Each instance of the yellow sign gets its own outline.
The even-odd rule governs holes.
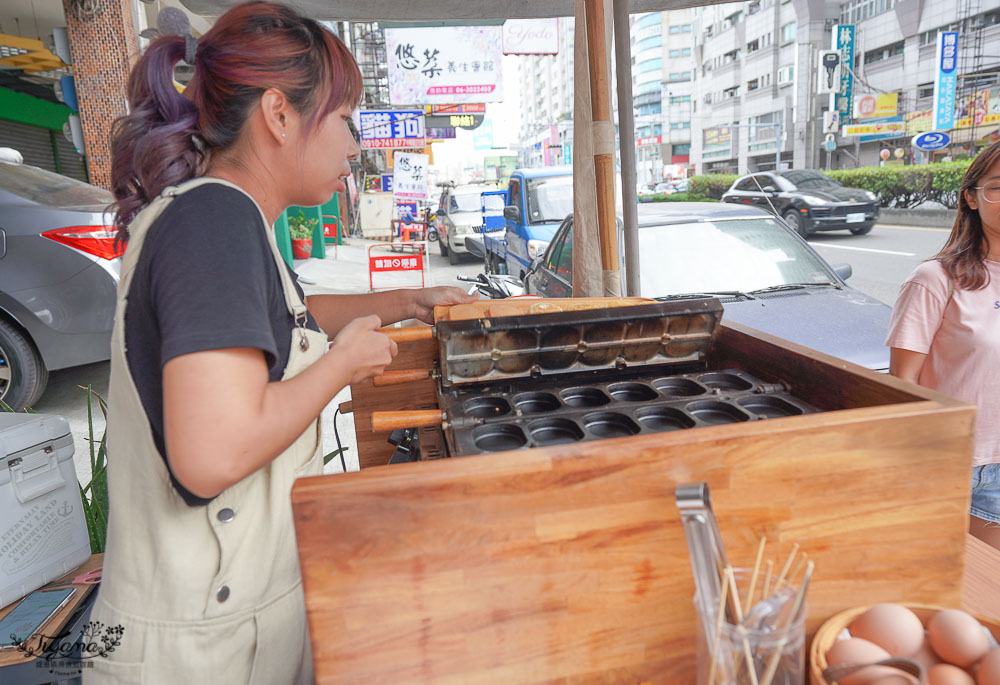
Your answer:
[[[846,136],[859,135],[876,135],[892,133],[901,133],[905,131],[907,123],[900,121],[892,122],[875,122],[867,124],[857,124],[847,125],[843,127],[842,134]]]
[[[906,115],[906,124],[905,135],[912,136],[932,130],[932,110],[922,110],[924,111],[914,112]]]
[[[475,119],[474,115],[468,114],[463,114],[459,115],[450,115],[450,127],[462,127],[475,126]]]
[[[859,119],[874,118],[895,116],[897,114],[898,102],[898,94],[894,93],[886,93],[884,94],[856,95],[854,102],[854,118]]]

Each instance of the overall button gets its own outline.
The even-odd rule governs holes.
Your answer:
[[[228,599],[230,592],[228,586],[222,586],[217,593],[217,601],[221,603],[226,601]]]
[[[229,508],[223,508],[218,512],[217,517],[219,521],[226,523],[230,522],[234,519],[235,515],[233,509]]]

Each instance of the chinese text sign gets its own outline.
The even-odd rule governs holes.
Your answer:
[[[501,26],[454,26],[449,27],[386,29],[385,34],[389,71],[390,102],[394,104],[438,104],[498,102],[503,100],[501,65]]]
[[[382,111],[359,111],[361,149],[390,148],[423,148],[426,144],[423,112],[415,110],[386,110]]]
[[[933,120],[932,129],[937,130],[947,130],[953,128],[955,117],[955,94],[957,79],[957,64],[958,32],[939,32],[937,38],[936,65],[936,73],[933,96]]]
[[[393,193],[395,197],[421,199],[425,199],[427,195],[428,183],[428,164],[429,158],[427,154],[413,153],[405,153],[397,151],[394,155]]]
[[[854,63],[855,41],[855,25],[835,25],[833,31],[833,49],[840,51],[840,86],[835,96],[835,109],[839,114],[841,123],[848,121],[852,115],[853,69]]]

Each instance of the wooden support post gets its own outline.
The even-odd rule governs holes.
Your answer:
[[[605,26],[604,0],[585,0],[586,25],[589,51],[589,76],[591,96],[598,227],[603,275],[604,296],[621,296],[614,194],[614,129],[609,92],[609,77],[607,63],[607,34]]]

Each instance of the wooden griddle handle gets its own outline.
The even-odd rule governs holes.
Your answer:
[[[379,432],[418,427],[423,427],[440,425],[444,419],[444,413],[438,410],[415,410],[407,411],[373,412],[371,416],[371,424],[373,432]]]
[[[341,414],[346,414],[353,413],[353,401],[347,401],[340,404],[338,408]]]
[[[411,326],[413,327],[390,328],[383,328],[379,331],[385,334],[397,343],[430,340],[434,339],[434,328],[430,326]]]
[[[426,379],[430,376],[431,371],[416,369],[411,370],[392,370],[384,372],[383,374],[371,377],[372,382],[375,387],[382,387]]]

